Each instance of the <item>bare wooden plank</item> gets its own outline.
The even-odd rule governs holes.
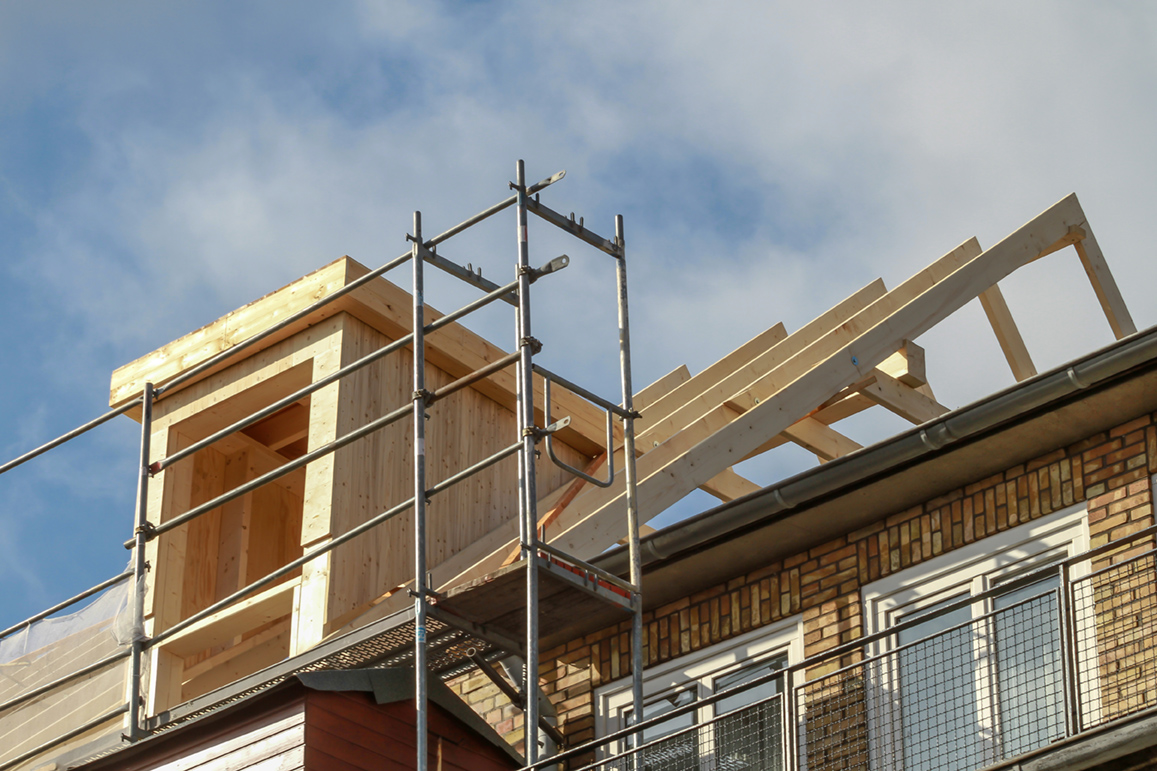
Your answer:
[[[1087,223],[1083,227],[1086,236],[1074,244],[1079,257],[1105,315],[1116,338],[1120,339],[1137,331],[1136,327],[1102,252]]]
[[[251,637],[245,639],[218,653],[203,660],[192,666],[186,667],[184,671],[184,677],[189,681],[251,650],[264,644],[288,631],[291,625],[289,620],[285,619]]]
[[[782,434],[800,446],[814,453],[822,460],[832,460],[862,448],[861,445],[813,417],[805,417],[786,428]]]
[[[689,380],[691,376],[687,366],[683,364],[673,370],[634,394],[632,401],[634,410],[641,412],[645,409],[649,409],[655,401]]]
[[[650,422],[638,435],[638,445],[643,448],[657,445],[716,406],[751,390],[752,386],[770,375],[785,363],[806,350],[816,351],[813,347],[818,341],[827,340],[833,329],[837,331],[859,319],[861,326],[872,318],[882,317],[883,311],[879,303],[893,293],[884,294],[883,282],[877,280],[857,292],[703,392],[678,407],[659,420]]]
[[[1021,335],[998,285],[996,283],[979,295],[980,302],[1015,378],[1019,382],[1036,375],[1037,371]]]
[[[665,417],[691,399],[703,393],[719,382],[764,353],[787,337],[786,330],[782,323],[777,323],[754,337],[718,360],[685,382],[654,401],[643,418],[636,422],[636,431],[641,431]]]
[[[918,388],[927,384],[926,366],[924,349],[913,341],[905,341],[899,350],[879,364],[878,369],[897,379],[901,382],[914,388]]]
[[[192,676],[186,671],[186,679],[182,687],[182,698],[186,701],[236,681],[248,675],[280,662],[287,657],[290,639],[290,628],[287,618],[286,623],[278,625],[279,632],[259,644],[245,647],[234,656],[226,660],[219,661],[217,665]]]
[[[166,651],[181,656],[187,656],[231,640],[235,636],[290,614],[297,581],[289,581],[265,590],[185,629],[160,644]]]
[[[761,486],[737,473],[729,467],[718,474],[699,487],[723,502],[729,502],[736,499],[760,491]]]
[[[303,402],[295,403],[264,420],[246,429],[244,432],[271,450],[277,451],[299,440],[308,436],[308,396]]]
[[[935,419],[948,412],[947,408],[897,380],[877,370],[867,381],[857,385],[857,390],[865,396],[898,415],[915,424],[921,424]]]

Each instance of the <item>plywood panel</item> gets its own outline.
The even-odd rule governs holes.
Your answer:
[[[331,533],[337,535],[404,501],[413,495],[412,419],[407,417],[335,453]],[[518,441],[515,415],[475,389],[461,390],[429,407],[426,429],[428,487]],[[428,559],[432,566],[444,561],[517,514],[517,461],[512,457],[434,497],[428,508]],[[328,618],[337,618],[412,578],[412,510],[335,550],[331,566]],[[413,392],[411,352],[401,351],[342,380],[336,403],[336,435],[343,435],[390,411],[409,404]],[[342,339],[342,363],[355,360],[389,342],[381,333],[347,315]],[[569,475],[544,456],[537,464],[540,496],[569,481]],[[427,390],[451,383],[454,377],[432,365],[427,367]],[[590,459],[560,442],[559,454],[569,463],[583,467]]]

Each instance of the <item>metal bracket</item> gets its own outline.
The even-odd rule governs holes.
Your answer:
[[[532,353],[536,355],[542,351],[542,342],[532,336],[526,336],[519,339],[519,347],[530,346]]]
[[[568,426],[571,421],[571,417],[567,416],[541,429],[535,426],[525,427],[522,432],[523,437],[530,436],[534,437],[536,442],[542,438],[547,437]]]
[[[431,392],[423,388],[424,389],[418,389],[412,392],[412,401],[418,401],[420,400],[424,402],[427,399],[432,395]]]
[[[546,448],[549,457],[556,465],[574,475],[600,488],[607,488],[613,483],[614,474],[613,416],[611,410],[605,410],[606,418],[606,451],[608,471],[608,477],[604,480],[600,480],[561,460],[554,451],[551,435],[546,436]],[[549,417],[551,413],[551,379],[548,375],[544,375],[544,414]],[[564,419],[569,423],[569,417]]]
[[[442,596],[434,590],[426,589],[421,592],[417,592],[412,587],[406,587],[407,594],[412,598],[416,598],[423,596],[430,599],[435,604]]]
[[[527,266],[518,266],[518,275],[529,274],[530,278],[530,284],[536,282],[540,277],[565,269],[570,263],[570,259],[568,255],[564,254],[555,258],[544,265],[540,268],[534,268]]]

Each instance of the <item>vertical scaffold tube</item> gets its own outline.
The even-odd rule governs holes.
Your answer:
[[[629,324],[629,315],[623,215],[615,215],[615,237],[619,252],[616,262],[618,285],[618,311],[621,379],[624,410],[629,414],[624,420],[624,460],[630,569],[630,581],[635,586],[634,609],[632,621],[632,676],[633,716],[636,721],[643,720],[642,672],[644,659],[643,651],[642,598],[641,589],[642,573],[639,540],[639,523],[636,487],[636,468]],[[641,742],[643,737],[637,737],[635,742]]]
[[[413,222],[413,382],[414,481],[415,627],[414,656],[416,728],[416,771],[426,771],[428,755],[427,684],[426,544],[425,413],[426,408],[424,326],[424,287],[421,220],[421,212],[415,212]]]
[[[133,583],[130,589],[133,605],[133,621],[127,702],[128,708],[128,740],[133,743],[142,737],[141,702],[142,659],[144,648],[144,598],[143,585],[146,568],[145,551],[147,536],[147,526],[149,467],[152,409],[154,399],[153,384],[148,381],[144,387],[142,403],[140,453],[140,465],[138,476],[133,559]]]
[[[524,161],[519,160],[516,166],[518,267],[518,326],[520,359],[518,372],[520,425],[523,445],[520,466],[520,498],[522,542],[521,556],[526,562],[526,609],[527,617],[526,664],[524,674],[525,702],[524,723],[526,763],[531,764],[538,760],[539,710],[537,677],[539,661],[538,622],[537,516],[536,509],[534,412],[533,407],[533,365],[534,341],[531,335],[530,306],[530,271],[528,246],[526,188]]]

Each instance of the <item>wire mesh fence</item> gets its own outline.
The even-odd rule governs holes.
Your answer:
[[[742,771],[746,769],[765,769],[769,771],[781,771],[784,767],[784,719],[783,694],[723,714],[645,742],[610,758],[587,766],[584,771],[719,771]],[[660,726],[653,732],[663,733],[664,728]]]
[[[1130,541],[1119,541],[1007,582],[991,581],[987,590],[903,618],[891,628],[792,665],[780,672],[783,691],[734,711],[714,710],[756,684],[746,683],[609,737],[602,746],[575,753],[567,767],[617,771],[736,771],[746,769],[821,771],[884,769],[969,771],[1019,756],[1157,705],[1157,557],[1153,532],[1145,531]],[[642,730],[645,741],[636,741],[630,731]]]

